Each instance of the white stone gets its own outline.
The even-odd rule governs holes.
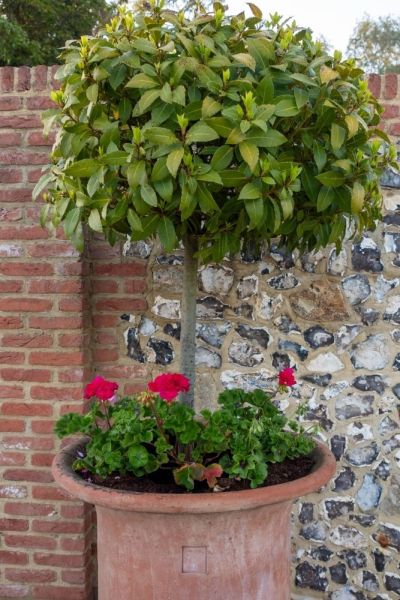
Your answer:
[[[357,424],[353,423],[347,427],[347,434],[352,437],[355,438],[361,437],[360,441],[368,440],[373,439],[374,435],[371,426],[367,424],[359,424],[362,426],[357,426]]]
[[[26,498],[27,496],[27,492],[26,488],[10,485],[8,486],[3,486],[1,490],[3,499],[4,498],[8,498],[19,499]]]
[[[346,585],[346,586],[342,587],[342,589],[335,591],[332,592],[330,596],[330,600],[357,600],[358,596],[357,595],[357,590]],[[381,595],[380,595],[383,599],[385,597]]]
[[[358,506],[363,512],[367,512],[372,510],[378,506],[381,495],[382,489],[380,485],[376,483],[375,478],[372,474],[368,473],[364,477],[362,485],[356,495],[355,499]]]
[[[350,354],[352,362],[355,368],[363,368],[371,371],[380,370],[387,366],[391,358],[390,348],[389,350],[387,336],[383,334],[375,334],[367,337],[366,340],[352,347]]]
[[[391,290],[398,286],[400,281],[397,277],[391,280],[386,280],[383,275],[379,275],[376,281],[374,293],[376,299],[378,303],[383,302],[387,293]]]
[[[258,313],[259,317],[266,320],[270,320],[277,312],[283,302],[283,298],[281,294],[272,297],[263,292],[259,298],[257,306]]]
[[[397,253],[396,242],[396,240],[397,234],[389,232],[385,232],[384,237],[384,249],[386,253]]]
[[[350,385],[347,381],[343,380],[330,385],[325,389],[321,396],[323,400],[329,400],[337,396]]]
[[[343,353],[344,349],[349,346],[352,341],[357,337],[361,330],[361,326],[357,325],[342,325],[338,330],[334,336],[335,338],[335,342],[339,349],[339,353]]]
[[[130,236],[127,236],[127,239],[123,246],[123,251],[122,249],[123,256],[133,256],[145,259],[149,257],[151,253],[154,244],[147,240],[131,241]]]
[[[328,259],[328,263],[327,270],[330,274],[339,276],[343,276],[347,269],[347,253],[344,247],[337,256],[335,248],[331,250]]]
[[[153,307],[152,306],[151,310],[155,315],[163,318],[175,320],[176,319],[180,319],[181,315],[180,306],[180,300],[175,300],[167,299],[160,296],[156,296]]]
[[[336,355],[330,352],[320,354],[308,363],[307,368],[310,372],[329,373],[333,373],[341,370],[344,368],[344,364],[341,361]]]
[[[199,276],[200,280],[200,288],[208,293],[222,295],[226,295],[230,290],[233,284],[234,276],[234,272],[230,267],[209,265],[200,270]]]
[[[250,275],[241,279],[237,287],[237,294],[239,298],[243,300],[249,298],[254,295],[258,293],[258,287],[259,281],[257,275]]]
[[[385,317],[390,319],[391,316],[396,314],[400,309],[400,295],[393,295],[389,297],[388,297],[386,301],[385,312]]]
[[[353,549],[354,547],[363,548],[368,546],[368,542],[363,534],[354,527],[348,527],[340,525],[333,529],[330,535],[330,541],[334,544],[342,547],[347,548]]]
[[[228,389],[241,388],[248,392],[258,388],[271,391],[276,390],[276,374],[265,369],[261,369],[258,371],[251,370],[253,371],[245,373],[237,370],[226,370],[221,372],[220,379],[222,386]]]
[[[360,244],[360,248],[364,250],[365,249],[373,249],[373,250],[377,249],[377,245],[375,241],[371,238],[367,237],[363,237]]]
[[[153,334],[158,329],[155,323],[150,319],[146,317],[142,317],[139,326],[139,333],[144,336],[149,336]]]
[[[400,206],[400,195],[399,191],[395,190],[388,192],[387,189],[383,195],[383,201],[385,209],[389,211],[396,211]]]
[[[206,366],[210,368],[220,368],[221,364],[221,356],[217,353],[210,350],[202,346],[197,346],[195,353],[195,362],[196,366]]]

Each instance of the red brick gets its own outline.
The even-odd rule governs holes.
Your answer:
[[[71,365],[78,365],[82,364],[83,360],[83,353],[78,351],[72,352],[62,352],[58,351],[54,352],[38,352],[31,352],[29,359],[29,363],[32,365],[66,366]]]
[[[126,297],[128,298],[113,298],[105,299],[101,300],[96,303],[96,309],[99,311],[106,311],[131,312],[145,310],[147,307],[147,303],[145,299],[141,298],[136,299]]]
[[[99,314],[97,315],[93,315],[92,319],[92,323],[94,328],[116,328],[120,321],[120,319],[117,315],[109,315]]]
[[[48,231],[38,225],[20,225],[12,227],[8,226],[0,229],[0,239],[6,240],[26,240],[47,239],[49,235]]]
[[[25,463],[25,454],[18,452],[0,452],[0,466],[23,466]],[[1,526],[0,529],[1,531]]]
[[[60,513],[61,517],[68,519],[82,519],[88,515],[89,511],[91,512],[91,509],[88,509],[86,505],[82,502],[78,502],[72,505],[68,504],[69,505],[62,505],[60,508]]]
[[[36,131],[28,133],[27,137],[27,141],[28,145],[33,146],[51,146],[55,140],[55,133],[51,133],[48,137],[45,137],[41,131]]]
[[[16,188],[8,189],[0,187],[0,202],[6,202],[17,203],[28,201],[28,202],[32,201],[32,192],[30,189],[22,188]]]
[[[48,153],[40,152],[33,152],[10,150],[0,152],[0,163],[4,164],[15,165],[45,165],[48,161]]]
[[[86,299],[82,296],[74,298],[74,297],[63,298],[59,301],[58,306],[59,310],[65,312],[83,312],[84,308],[87,303]]]
[[[146,291],[146,281],[143,277],[143,279],[131,279],[124,282],[124,292],[128,294],[133,294],[142,293]]]
[[[33,91],[42,91],[47,89],[48,67],[44,65],[38,65],[31,68],[32,86]]]
[[[396,98],[398,89],[398,75],[394,73],[389,73],[384,76],[384,99],[390,100]]]
[[[4,513],[7,514],[25,516],[48,516],[55,512],[56,508],[54,504],[48,504],[24,502],[6,502],[4,506]]]
[[[73,584],[75,585],[84,584],[86,580],[86,575],[85,571],[78,569],[80,570],[63,570],[61,576],[62,581],[66,583]]]
[[[4,168],[0,168],[0,184],[18,183],[22,182],[22,171],[19,169],[15,169],[8,167]]]
[[[10,208],[12,209],[2,207],[1,209],[0,207],[0,221],[11,222],[21,220],[22,218],[23,213],[22,212],[22,208]]]
[[[55,425],[54,421],[46,421],[42,420],[44,421],[32,421],[31,424],[31,428],[33,433],[39,433],[43,435],[51,434],[54,435],[54,425]]]
[[[396,136],[400,136],[400,123],[394,123],[389,126],[389,133],[392,135]]]
[[[95,340],[97,344],[101,345],[112,346],[117,344],[118,342],[118,338],[115,332],[103,331],[99,331],[95,336]]]
[[[60,408],[60,416],[61,416],[70,412],[74,412],[78,414],[82,414],[87,411],[87,405],[85,409],[85,404],[75,405],[77,404],[63,404]]]
[[[23,420],[11,419],[1,419],[0,424],[0,432],[24,432],[25,430],[25,423]]]
[[[399,116],[399,106],[395,105],[385,104],[383,106],[385,110],[384,111],[382,115],[382,119],[390,119],[395,118]]]
[[[40,453],[32,455],[31,459],[31,463],[33,466],[46,467],[50,467],[52,464],[54,458],[54,454],[46,453]]]
[[[83,589],[76,587],[71,588],[71,586],[66,587],[58,586],[41,586],[33,586],[33,598],[40,600],[87,600],[87,599],[91,593],[87,589]]]
[[[0,597],[4,599],[19,598],[26,598],[30,595],[30,591],[29,587],[24,585],[18,584],[0,584]]]
[[[15,449],[38,450],[52,450],[54,446],[54,439],[35,436],[36,437],[22,436],[3,436],[2,444],[4,448]]]
[[[9,116],[0,116],[0,128],[13,128],[17,129],[30,128],[36,128],[40,129],[42,125],[41,120],[39,115],[11,115]]]
[[[53,265],[46,263],[19,263],[13,262],[11,263],[0,263],[0,274],[8,276],[49,276],[53,274]]]
[[[80,554],[75,555],[71,554],[60,554],[38,553],[34,553],[34,562],[37,564],[62,567],[65,568],[76,568],[83,567],[87,561],[87,556]]]
[[[57,545],[56,539],[54,537],[34,535],[5,535],[5,542],[7,546],[29,548],[33,548],[50,550],[54,550]]]
[[[5,578],[9,581],[21,582],[28,583],[51,583],[57,579],[57,575],[56,571],[48,569],[33,570],[23,569],[17,569],[5,568]]]
[[[28,562],[28,556],[26,553],[13,551],[0,550],[0,564],[15,564],[26,565]]]
[[[0,99],[0,111],[15,111],[20,109],[22,104],[22,98],[17,96],[1,96]]]
[[[134,262],[136,263],[112,264],[94,264],[94,274],[99,275],[116,277],[131,276],[146,275],[146,264],[144,263]]]
[[[69,347],[80,348],[84,345],[85,337],[82,333],[73,333],[71,334],[60,334],[58,337],[58,343],[61,348]]]
[[[33,169],[29,169],[27,172],[27,181],[30,183],[36,184],[39,180],[43,174],[42,169],[38,167],[39,168]]]
[[[81,329],[83,326],[83,317],[71,317],[31,317],[29,321],[29,326],[32,328],[37,328],[45,330],[52,329]]]
[[[50,404],[36,403],[26,403],[6,402],[1,405],[1,413],[5,415],[12,416],[33,416],[37,417],[42,416],[47,417],[51,417],[53,413],[53,408]]]
[[[16,70],[16,80],[15,91],[24,91],[29,90],[30,86],[30,81],[31,69],[28,67],[24,66],[20,67]]]
[[[23,364],[25,359],[25,357],[24,353],[20,352],[2,351],[4,352],[0,352],[0,365],[3,364]]]
[[[67,369],[62,371],[60,370],[57,371],[58,377],[59,382],[66,383],[81,383],[85,380],[84,374],[85,376],[83,369],[77,368],[73,368],[71,369]]]
[[[77,538],[66,538],[63,536],[60,541],[61,550],[69,552],[84,552],[87,548],[88,544],[85,538],[81,536]]]
[[[28,247],[28,252],[30,256],[35,257],[78,257],[79,253],[67,242],[48,242],[41,244],[34,244]]]
[[[118,282],[116,281],[104,280],[100,279],[98,280],[93,280],[92,283],[93,292],[96,293],[109,293],[113,294],[118,292]]]
[[[63,280],[47,279],[42,280],[38,279],[29,283],[29,292],[36,293],[47,294],[45,293],[65,294],[69,294],[80,293],[82,290],[82,283],[79,279],[74,280],[64,281]]]
[[[40,382],[51,382],[51,372],[47,370],[41,369],[19,369],[5,368],[0,370],[0,375],[4,380],[9,381],[17,381]]]
[[[0,68],[0,92],[12,92],[14,84],[14,67],[5,66],[5,67]]]
[[[55,108],[56,106],[54,102],[47,96],[37,96],[31,97],[26,99],[26,108],[29,110],[45,110],[49,108]]]
[[[24,519],[14,519],[0,518],[0,531],[4,532],[5,531],[27,531],[29,528],[29,521]]]
[[[17,293],[21,291],[22,289],[23,282],[21,281],[9,280],[2,280],[4,281],[0,281],[0,293]]]
[[[85,529],[85,525],[83,521],[60,521],[40,520],[34,519],[32,523],[32,531],[43,533],[48,533],[63,534],[67,533],[72,534],[78,534],[83,533]]]
[[[11,316],[4,317],[0,316],[0,329],[19,329],[23,327],[23,323],[21,317]]]
[[[142,380],[144,381],[137,381],[134,383],[128,383],[124,385],[123,390],[125,395],[130,396],[137,393],[142,392],[146,387],[146,381]]]
[[[94,349],[92,352],[92,358],[95,363],[114,362],[118,361],[119,355],[118,349],[112,349],[107,348],[103,349]]]
[[[63,401],[78,400],[82,400],[82,392],[81,388],[61,387],[31,386],[30,391],[30,395],[32,399],[38,400]]]
[[[9,347],[44,348],[50,348],[53,344],[53,338],[51,335],[47,335],[43,332],[38,333],[26,334],[25,333],[17,334],[10,334],[4,335],[2,339],[2,343],[3,347]]]
[[[6,469],[3,474],[3,479],[7,481],[27,481],[45,483],[49,483],[53,481],[53,478],[51,473],[47,471],[40,470],[26,469],[21,468],[19,469]]]
[[[32,489],[32,497],[37,500],[67,500],[72,498],[67,492],[56,486],[34,486]]]
[[[62,262],[57,265],[57,273],[62,276],[82,276],[87,274],[88,266],[81,262]]]
[[[21,134],[16,132],[3,132],[5,133],[0,133],[0,147],[15,146],[19,146],[21,143]]]
[[[22,387],[13,385],[13,386],[4,385],[0,385],[0,398],[5,399],[23,399],[24,397],[24,391]]]
[[[118,365],[114,366],[104,366],[102,369],[102,374],[105,378],[109,378],[118,380],[122,379],[139,378],[147,378],[147,368],[141,365]]]

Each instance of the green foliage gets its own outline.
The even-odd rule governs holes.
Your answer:
[[[388,147],[385,134],[376,129],[382,109],[369,92],[363,74],[352,59],[343,60],[339,51],[330,57],[321,43],[313,41],[308,30],[296,28],[273,14],[268,22],[262,19],[260,10],[252,6],[253,16],[225,16],[222,4],[216,2],[212,13],[191,18],[162,8],[162,1],[148,12],[135,15],[123,10],[98,35],[70,43],[63,54],[64,64],[57,73],[62,88],[52,95],[59,108],[44,114],[48,127],[55,122],[61,130],[46,177],[48,210],[47,216],[55,226],[61,223],[78,248],[82,245],[82,222],[103,234],[111,244],[128,233],[135,240],[158,235],[166,250],[171,250],[188,235],[197,237],[201,261],[219,261],[227,253],[236,252],[245,238],[256,242],[278,236],[288,247],[310,250],[333,242],[340,246],[349,222],[354,223],[356,233],[373,226],[380,215],[381,195],[378,183],[380,173],[396,156]],[[362,201],[351,203],[352,189],[363,189]],[[36,195],[43,189],[43,180],[36,187]]]
[[[109,18],[115,10],[115,3],[110,4],[105,0],[0,0],[0,65],[28,65],[45,64],[52,65],[57,62],[61,49],[65,45],[65,41],[76,38],[84,34],[91,34],[95,26],[100,22]]]
[[[392,72],[396,73],[400,73],[400,18],[391,16],[381,16],[375,20],[368,15],[364,15],[355,28],[349,41],[347,51],[351,56],[356,56],[361,67],[369,73],[376,73],[380,74]]]
[[[57,436],[63,437],[80,432],[89,436],[85,456],[76,460],[74,466],[77,470],[86,469],[91,473],[103,477],[117,472],[122,475],[129,474],[139,477],[161,469],[169,469],[177,484],[193,491],[196,481],[206,481],[213,488],[224,471],[226,477],[249,480],[251,487],[262,485],[268,474],[268,463],[275,463],[310,453],[315,444],[309,434],[295,421],[290,421],[276,407],[268,396],[262,391],[246,392],[238,389],[223,392],[219,398],[220,408],[213,412],[204,409],[198,417],[189,406],[176,402],[165,402],[157,396],[147,393],[131,398],[126,398],[115,404],[94,402],[87,415],[67,414],[60,418],[56,427]]]

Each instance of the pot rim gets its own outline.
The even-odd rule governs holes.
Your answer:
[[[71,495],[90,504],[116,510],[153,513],[216,513],[252,509],[262,506],[285,502],[290,502],[299,497],[316,491],[325,485],[332,477],[336,469],[336,459],[327,446],[316,440],[316,446],[314,450],[315,464],[311,472],[306,476],[289,482],[266,487],[236,491],[205,494],[177,494],[133,492],[102,487],[84,480],[72,470],[71,464],[75,458],[75,450],[85,443],[85,437],[79,437],[59,451],[53,460],[52,471],[55,481]]]

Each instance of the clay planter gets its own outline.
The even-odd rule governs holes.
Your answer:
[[[288,483],[252,490],[204,494],[147,494],[111,490],[84,482],[71,468],[76,449],[84,444],[81,439],[68,446],[57,455],[53,464],[53,474],[58,484],[74,496],[95,506],[97,511],[98,535],[99,600],[237,600],[289,600],[291,583],[290,572],[290,514],[294,499],[317,490],[329,481],[335,470],[335,459],[329,450],[319,443],[315,451],[316,463],[312,472],[307,476]]]

